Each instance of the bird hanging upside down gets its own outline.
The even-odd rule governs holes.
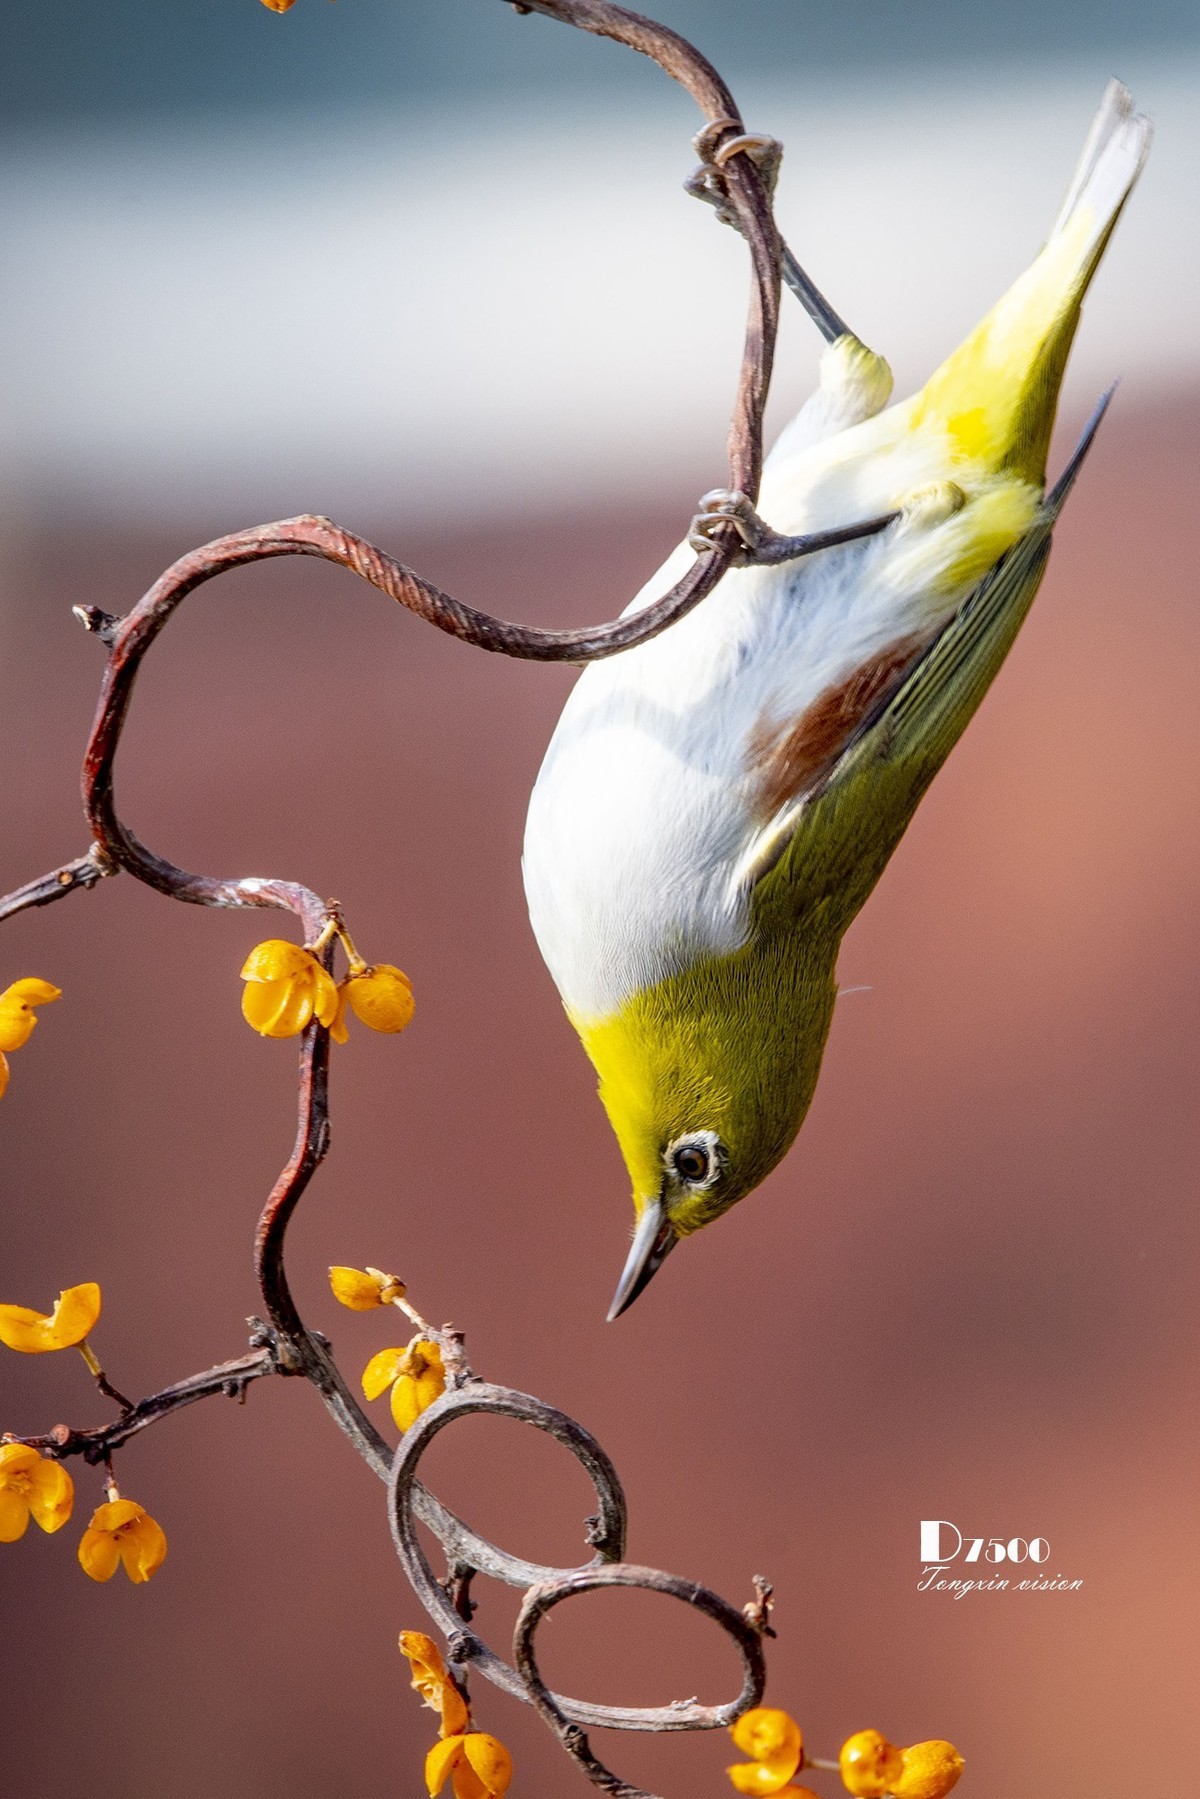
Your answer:
[[[1148,149],[1151,128],[1116,82],[1110,84],[1060,215],[1039,257],[916,396],[890,407],[890,369],[850,333],[824,353],[818,390],[777,442],[764,471],[759,512],[776,533],[810,533],[897,513],[880,533],[782,565],[734,568],[696,609],[658,638],[586,669],[567,702],[530,799],[523,867],[533,931],[598,1077],[600,1093],[632,1179],[637,1230],[609,1317],[631,1304],[677,1242],[718,1217],[761,1182],[793,1143],[813,1095],[835,1001],[837,947],[1006,655],[1042,578],[1054,526],[1104,405],[1062,477],[1045,493],[1046,460],[1059,389],[1084,295]],[[634,612],[668,591],[693,555],[683,543],[630,606]]]

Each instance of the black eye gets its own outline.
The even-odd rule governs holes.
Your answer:
[[[680,1178],[690,1183],[702,1183],[708,1179],[712,1164],[711,1156],[706,1148],[693,1144],[686,1144],[676,1147],[672,1153],[672,1163],[675,1171]]]

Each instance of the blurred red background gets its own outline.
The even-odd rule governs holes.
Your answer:
[[[741,1604],[762,1571],[779,1595],[768,1698],[796,1713],[818,1755],[869,1723],[901,1741],[949,1735],[967,1755],[969,1799],[1114,1799],[1179,1776],[1173,1752],[1196,1715],[1196,1032],[1200,984],[1195,674],[1200,658],[1192,521],[1198,403],[1147,411],[1119,399],[1065,518],[1043,591],[1007,665],[843,949],[840,1002],[817,1099],[798,1146],[758,1195],[680,1253],[626,1319],[602,1323],[631,1223],[622,1170],[583,1060],[528,933],[518,868],[524,802],[571,673],[493,660],[434,633],[340,572],[296,560],[230,576],[190,599],[148,662],[119,767],[119,805],[148,843],[196,869],[291,875],[340,898],[366,955],[398,961],[414,978],[418,1016],[400,1040],[357,1034],[334,1054],[333,1151],[298,1215],[291,1256],[298,1297],[351,1376],[397,1332],[384,1316],[339,1313],[325,1287],[326,1264],[372,1262],[402,1272],[419,1307],[464,1326],[477,1369],[563,1406],[598,1434],[626,1481],[632,1558],[703,1580]],[[181,1413],[119,1456],[121,1485],[165,1524],[170,1558],[149,1587],[91,1585],[74,1562],[76,1527],[1,1550],[5,1792],[84,1791],[93,1799],[325,1799],[330,1792],[416,1794],[433,1721],[408,1690],[395,1633],[424,1623],[391,1555],[382,1492],[299,1381]],[[238,967],[266,920],[175,906],[124,878],[6,927],[0,981],[35,972],[66,990],[17,1059],[3,1108],[3,1297],[45,1305],[66,1282],[99,1279],[106,1307],[94,1340],[117,1384],[138,1394],[240,1350],[256,1299],[249,1262],[253,1219],[292,1141],[294,1049],[254,1038],[240,1018]],[[6,772],[1,885],[12,886],[84,848],[75,782],[102,654],[70,618],[75,601],[121,611],[192,538],[105,533],[30,513],[6,538],[0,736]],[[578,513],[436,537],[377,524],[378,538],[457,595],[512,617],[563,624],[607,617],[671,546],[692,503],[682,487],[640,516]],[[732,1693],[737,1675],[724,1644],[676,1606],[626,1594],[563,1607],[542,1633],[542,1664],[554,1684],[593,1697],[641,1702]],[[581,1559],[586,1485],[552,1446],[515,1427],[468,1420],[439,1439],[428,1468],[442,1496],[508,1546],[557,1563]],[[1084,1582],[1077,1593],[919,1594],[918,1520],[951,1518],[968,1534],[1047,1537],[1051,1572]],[[0,1418],[18,1432],[106,1416],[76,1357],[0,1361]],[[625,1775],[676,1795],[726,1793],[723,1736],[596,1739]],[[481,1685],[478,1722],[511,1744],[524,1796],[585,1790],[533,1715]],[[502,1595],[479,1614],[502,1648],[514,1601]],[[76,1467],[81,1518],[101,1496],[97,1472]],[[202,518],[195,539],[239,520]]]

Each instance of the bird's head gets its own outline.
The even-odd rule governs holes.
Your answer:
[[[616,1013],[599,1022],[574,1021],[599,1076],[599,1090],[631,1178],[636,1219],[635,1237],[608,1317],[614,1319],[634,1301],[677,1243],[720,1216],[761,1182],[786,1152],[802,1123],[814,1090],[835,997],[832,947],[821,945],[799,954],[792,945],[753,943],[731,955],[709,959],[635,993]]]

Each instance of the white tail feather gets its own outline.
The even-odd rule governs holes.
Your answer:
[[[1097,243],[1107,236],[1145,161],[1152,136],[1151,122],[1145,115],[1134,112],[1131,92],[1115,78],[1109,82],[1085,143],[1080,160],[1055,223],[1051,236],[1062,230],[1083,202],[1092,209]]]

